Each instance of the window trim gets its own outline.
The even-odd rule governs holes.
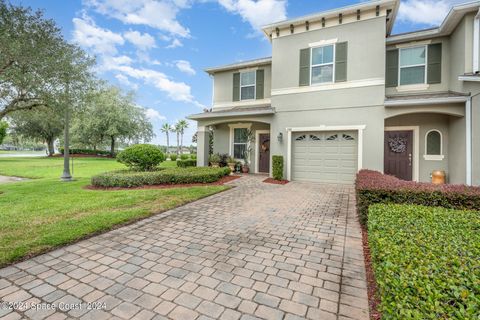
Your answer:
[[[428,85],[428,79],[427,81],[428,71],[428,44],[424,44],[422,45],[415,45],[407,47],[399,48],[398,67],[398,88],[409,87],[409,86],[413,87],[418,86]],[[402,51],[412,49],[418,48],[422,48],[423,46],[425,49],[425,60],[424,64],[409,65],[405,66],[401,66],[401,59]],[[423,66],[424,68],[424,82],[420,83],[410,84],[401,84],[401,72],[402,68],[407,68],[420,67]]]
[[[336,43],[329,43],[327,44],[320,45],[318,46],[314,46],[310,47],[310,73],[309,82],[310,86],[326,85],[335,83],[335,70],[336,48]],[[329,47],[330,46],[334,47],[333,48],[333,53],[332,62],[330,63],[317,64],[313,65],[313,50],[316,49],[320,48]],[[328,65],[332,65],[332,81],[327,82],[313,83],[312,84],[313,73],[312,71],[314,67],[319,67],[326,66]]]
[[[242,70],[244,71],[240,71],[240,75],[239,92],[239,101],[249,101],[256,100],[256,93],[257,75],[257,70]],[[254,73],[254,81],[253,85],[242,85],[242,74],[249,73],[252,72]],[[252,87],[253,86],[254,87],[254,91],[253,98],[249,99],[242,99],[242,88],[248,87]]]
[[[425,141],[424,156],[424,160],[431,161],[441,161],[445,158],[443,151],[443,135],[441,131],[437,129],[431,129],[426,132],[425,137]],[[438,155],[431,155],[427,154],[428,146],[428,135],[432,132],[438,132],[440,136],[440,154]]]
[[[230,129],[229,149],[229,155],[233,157],[234,157],[234,143],[235,145],[234,138],[234,129],[247,129],[247,130],[251,129],[252,124],[250,123],[237,123],[235,124],[230,124],[228,125]],[[243,159],[239,159],[235,158],[236,161],[243,161]],[[246,144],[248,148],[248,141]]]

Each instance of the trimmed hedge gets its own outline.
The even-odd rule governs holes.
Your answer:
[[[369,207],[368,236],[373,268],[378,286],[378,291],[381,302],[379,308],[383,319],[480,319],[480,213],[473,211],[458,211],[444,208],[407,205],[392,205],[378,204]]]
[[[149,171],[154,170],[159,164],[165,160],[165,156],[157,146],[146,144],[139,144],[128,147],[117,155],[117,161],[124,164],[130,168],[134,170]]]
[[[187,159],[185,160],[177,160],[177,167],[185,168],[188,167],[196,167],[197,163],[197,160],[195,159]]]
[[[92,185],[98,187],[138,187],[148,185],[177,184],[208,183],[216,182],[225,176],[230,174],[229,168],[189,167],[191,168],[167,168],[156,171],[144,172],[140,171],[126,170],[115,171],[103,173],[92,177],[91,182]]]
[[[284,166],[283,156],[277,155],[273,155],[272,158],[272,175],[275,180],[283,180],[283,176]]]
[[[73,148],[69,149],[69,154],[84,154],[89,155],[108,156],[112,156],[112,155],[110,151],[100,150],[86,149],[76,148]],[[58,149],[61,154],[64,154],[64,148],[63,147]]]
[[[378,203],[386,203],[409,204],[443,207],[451,209],[468,210],[480,210],[480,188],[461,185],[452,185],[448,184],[440,185],[435,185],[428,183],[421,183],[410,181],[404,181],[392,176],[386,175],[376,171],[366,170],[362,170],[357,174],[356,185],[356,193],[357,209],[361,223],[365,225],[368,219],[368,209],[370,205]]]
[[[181,154],[180,157],[181,160],[186,160],[190,158],[190,156],[186,154]]]

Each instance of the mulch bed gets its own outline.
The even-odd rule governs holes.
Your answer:
[[[363,226],[361,226],[362,232],[362,239],[364,258],[366,273],[367,284],[369,307],[370,319],[375,320],[381,320],[381,314],[378,310],[378,308],[380,301],[377,290],[378,290],[373,269],[372,267],[370,249],[368,245],[368,234],[367,229]]]
[[[262,181],[265,183],[267,183],[280,185],[284,185],[290,182],[287,180],[276,180],[272,178],[268,178]]]
[[[230,175],[232,176],[226,176],[215,182],[211,183],[203,183],[181,184],[170,184],[154,185],[150,185],[138,187],[127,188],[123,187],[113,187],[107,188],[97,187],[90,185],[84,187],[84,189],[93,190],[103,190],[107,191],[122,190],[128,190],[151,189],[163,189],[182,188],[198,186],[209,186],[222,185],[237,179],[242,176]]]

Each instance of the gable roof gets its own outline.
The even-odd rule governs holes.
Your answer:
[[[446,36],[450,35],[455,29],[463,18],[465,14],[478,11],[480,7],[480,1],[473,1],[466,3],[457,5],[452,7],[448,14],[440,26],[432,28],[399,34],[389,36],[387,39],[387,44],[391,44],[401,42],[415,40],[420,40],[429,39],[433,37],[437,37]]]
[[[252,67],[271,64],[271,57],[262,57],[264,58],[259,58],[251,60],[242,61],[225,65],[222,66],[212,67],[203,70],[209,74],[213,74],[217,72],[224,71],[240,69],[241,68]]]

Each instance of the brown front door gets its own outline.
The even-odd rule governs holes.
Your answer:
[[[413,131],[385,131],[384,152],[384,170],[385,174],[392,175],[404,180],[412,180],[412,169],[413,135]]]
[[[270,134],[259,134],[259,162],[258,166],[259,172],[267,173],[269,172],[270,162]]]

